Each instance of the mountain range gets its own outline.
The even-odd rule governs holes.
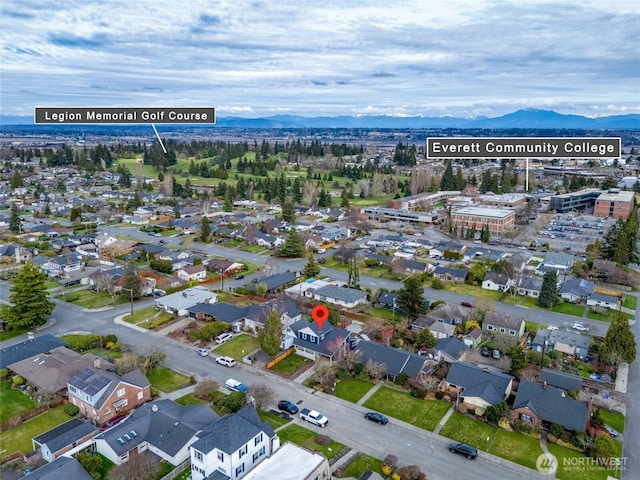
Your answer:
[[[472,119],[448,116],[438,117],[408,116],[403,117],[383,115],[351,116],[311,117],[292,115],[281,115],[258,118],[228,117],[217,117],[215,126],[229,128],[282,128],[286,129],[309,128],[413,129],[418,128],[513,129],[640,129],[640,114],[615,115],[591,118],[583,116],[562,114],[551,110],[533,109],[523,109],[498,117],[477,117]],[[33,116],[16,116],[0,115],[0,128],[5,125],[33,125]]]

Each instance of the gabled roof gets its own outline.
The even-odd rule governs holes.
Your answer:
[[[535,291],[540,292],[542,288],[543,279],[538,277],[526,276],[520,280],[519,288],[521,288],[530,291]]]
[[[550,333],[549,337],[549,341],[553,346],[558,342],[573,346],[584,350],[588,350],[590,346],[590,336],[585,335],[575,332],[563,330],[555,330]]]
[[[483,321],[483,325],[491,325],[511,330],[519,331],[522,326],[525,322],[523,318],[495,312],[490,311],[485,314]]]
[[[190,446],[201,453],[207,454],[216,449],[231,455],[262,432],[270,438],[274,436],[275,432],[268,421],[262,422],[253,404],[249,404],[242,409],[234,414],[228,414],[221,418],[198,434],[199,439]]]
[[[572,255],[568,255],[563,253],[555,252],[548,252],[544,259],[543,264],[547,266],[554,265],[559,265],[568,268],[572,266],[574,257]]]
[[[561,389],[548,385],[546,387],[541,384],[527,380],[521,380],[518,389],[517,395],[513,405],[513,410],[526,407],[536,414],[542,420],[551,423],[559,424],[568,429],[578,432],[584,432],[587,428],[589,417],[589,409],[587,403],[565,397]]]
[[[88,367],[79,372],[79,373],[69,380],[68,384],[87,395],[94,396],[101,391],[103,392],[93,405],[96,409],[100,409],[110,395],[118,386],[122,382],[131,384],[140,388],[144,388],[150,384],[147,378],[138,370],[130,372],[121,377],[114,373],[100,370],[92,367]]]
[[[580,297],[585,296],[591,295],[594,291],[595,285],[593,282],[583,279],[567,279],[563,284],[559,292],[561,294],[569,294]]]
[[[50,451],[54,453],[92,433],[98,431],[90,421],[83,421],[77,418],[72,419],[34,438],[34,441],[41,445],[47,445]]]
[[[346,330],[335,327],[328,322],[324,322],[322,330],[320,330],[316,322],[310,322],[303,318],[290,325],[289,329],[295,334],[296,338],[294,338],[293,344],[329,357],[332,357],[335,352],[335,347],[332,351],[327,346],[333,346],[339,341],[343,342],[350,337],[350,332]],[[320,342],[318,343],[300,338],[299,334],[303,329],[308,331],[304,332],[319,338]]]
[[[434,275],[448,275],[454,278],[465,279],[470,269],[466,268],[462,268],[458,269],[445,267],[441,266],[436,266],[434,271]]]
[[[464,342],[454,337],[449,337],[447,338],[442,338],[437,340],[434,349],[442,352],[455,360],[459,360],[462,356],[469,348]]]
[[[377,303],[383,304],[387,306],[394,307],[392,306],[397,305],[398,294],[389,292],[384,292],[382,293],[381,293],[377,300]]]
[[[333,285],[327,285],[316,290],[313,295],[321,296],[350,303],[359,301],[367,296],[368,292],[356,289],[345,287],[337,287]]]
[[[170,456],[174,456],[199,432],[203,430],[212,423],[218,420],[219,416],[206,405],[191,405],[183,406],[171,400],[165,399],[146,404],[139,408],[122,423],[98,435],[95,440],[103,439],[115,452],[119,456],[131,450],[143,442],[147,442]],[[129,435],[129,440],[124,436]],[[118,441],[119,437],[123,442]]]
[[[37,480],[58,480],[62,479],[85,480],[93,480],[92,478],[82,466],[75,458],[62,456],[50,463],[48,463],[34,471],[23,477],[20,479]]]
[[[467,312],[457,305],[445,304],[441,304],[436,308],[426,314],[426,318],[434,319],[438,321],[445,321],[449,323],[453,323],[458,319],[464,319],[468,317]]]
[[[403,372],[412,377],[416,377],[420,372],[425,364],[426,358],[409,352],[380,344],[375,342],[362,340],[358,343],[356,348],[361,354],[360,363],[366,365],[370,360],[377,363],[382,363],[386,365],[388,374],[394,377]]]
[[[52,350],[58,347],[67,345],[67,343],[57,338],[50,334],[45,334],[30,340],[15,344],[11,346],[0,349],[0,368],[6,368],[12,364],[43,352]]]
[[[509,281],[507,275],[495,272],[488,272],[485,277],[483,281],[483,282],[490,281],[495,284],[500,285],[506,285]]]
[[[253,283],[256,285],[261,284],[265,284],[268,292],[269,291],[276,289],[295,281],[297,277],[296,273],[288,271],[286,272],[280,273],[258,279]]]
[[[473,365],[462,362],[454,362],[451,365],[445,381],[450,384],[463,388],[462,396],[477,397],[482,399],[489,404],[494,405],[505,400],[507,388],[514,377],[500,373],[489,371]]]
[[[577,377],[553,370],[547,369],[542,369],[539,375],[541,381],[546,381],[548,385],[550,385],[564,390],[575,391],[579,391],[583,382]]]

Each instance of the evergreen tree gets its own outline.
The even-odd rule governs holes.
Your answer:
[[[404,289],[400,290],[398,297],[398,307],[405,312],[408,318],[412,321],[427,311],[424,298],[423,296],[424,292],[420,278],[417,276],[411,276],[404,281]]]
[[[137,273],[137,269],[134,261],[129,261],[126,265],[123,275],[122,288],[119,293],[123,297],[127,299],[133,298],[135,300],[139,299],[142,295],[142,289],[141,280]]]
[[[456,176],[455,180],[456,190],[463,190],[465,186],[466,186],[461,167],[458,167],[456,172]]]
[[[546,272],[543,278],[543,282],[538,300],[539,305],[546,308],[551,308],[557,305],[558,301],[557,275],[555,271],[551,270],[551,271]]]
[[[415,345],[418,349],[425,348],[429,349],[434,347],[436,344],[436,339],[429,329],[425,328],[418,334],[416,338]]]
[[[207,242],[209,241],[209,238],[211,234],[211,226],[209,218],[207,216],[203,216],[200,229],[202,241]]]
[[[488,243],[490,239],[490,233],[489,228],[487,224],[486,224],[484,225],[483,225],[480,238],[482,242]]]
[[[278,252],[278,256],[286,258],[298,258],[304,256],[304,249],[302,243],[298,234],[295,228],[291,227],[288,232],[288,235],[284,243]]]
[[[346,189],[343,189],[341,195],[341,207],[344,208],[350,208],[349,195]]]
[[[226,189],[226,191],[224,197],[223,211],[228,212],[232,212],[233,210],[233,203],[230,189]]]
[[[355,255],[348,259],[348,287],[353,288],[359,288],[359,273],[358,260],[356,255]]]
[[[22,221],[20,217],[20,209],[16,203],[12,203],[10,211],[9,224],[9,230],[14,233],[20,233],[21,229],[21,223]]]
[[[301,204],[303,200],[302,186],[301,182],[300,177],[296,177],[292,185],[291,192],[292,198],[293,196],[293,201],[297,204]]]
[[[451,191],[456,189],[456,180],[453,173],[452,162],[451,160],[447,160],[446,167],[440,182],[440,191]]]
[[[39,326],[46,323],[46,318],[53,310],[56,305],[48,300],[48,293],[46,287],[47,276],[41,269],[28,261],[12,281],[11,291],[9,299],[12,305],[4,308],[3,315],[6,321],[13,326],[30,328]]]
[[[283,220],[293,224],[295,223],[295,212],[294,207],[291,201],[287,200],[282,204],[282,212],[281,216]]]
[[[308,256],[308,261],[301,273],[302,276],[306,278],[315,278],[320,274],[321,268],[315,260],[313,255],[314,254],[310,252]]]
[[[259,330],[258,337],[262,349],[268,356],[274,356],[279,354],[282,336],[282,323],[280,315],[278,311],[274,309],[270,313],[268,318],[263,328]]]
[[[624,314],[617,312],[612,315],[612,321],[607,331],[607,333],[600,348],[599,357],[611,364],[617,364],[622,362],[631,363],[636,359],[636,341],[628,320]]]

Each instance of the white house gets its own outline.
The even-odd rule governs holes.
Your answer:
[[[353,308],[358,305],[367,303],[367,297],[368,293],[366,291],[345,287],[339,287],[332,285],[327,285],[316,290],[313,294],[313,298],[318,301],[331,303],[337,305],[343,306],[347,308]]]
[[[191,468],[191,480],[203,480],[209,478],[228,478],[232,480],[237,480],[243,478],[260,463],[275,452],[280,446],[279,439],[268,421],[261,421],[253,404],[249,404],[237,413],[224,416],[201,432],[197,441],[190,446]],[[214,477],[214,472],[218,472],[218,476]]]
[[[198,281],[204,280],[206,278],[207,270],[204,265],[200,264],[200,265],[185,266],[181,268],[176,271],[176,275],[182,280],[187,281],[197,280]]]
[[[160,308],[168,312],[176,314],[180,316],[187,316],[189,308],[201,303],[217,303],[217,295],[203,287],[194,287],[182,291],[176,292],[167,296],[161,297],[156,300],[156,307]]]
[[[509,290],[513,283],[506,275],[493,272],[488,272],[485,277],[482,283],[482,288],[485,289],[497,291],[504,292]]]

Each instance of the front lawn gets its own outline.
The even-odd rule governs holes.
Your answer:
[[[255,245],[248,245],[241,247],[240,250],[248,252],[255,253],[259,254],[268,249],[269,248],[261,246]]]
[[[610,321],[610,314],[608,313],[604,314],[598,313],[594,311],[590,308],[588,312],[587,313],[587,318],[592,320],[605,321]]]
[[[371,409],[414,425],[432,431],[435,429],[441,419],[452,406],[449,402],[441,400],[421,400],[411,396],[407,393],[398,391],[387,387],[380,387],[364,404],[364,406]]]
[[[223,344],[215,348],[215,352],[220,355],[230,356],[241,362],[245,355],[255,351],[260,347],[259,340],[252,336],[245,334],[240,334]]]
[[[602,408],[599,411],[601,416],[605,423],[613,428],[620,433],[624,433],[625,416],[621,413],[609,411]]]
[[[342,473],[342,477],[349,477],[358,478],[366,471],[373,471],[382,476],[382,461],[368,455],[358,452]]]
[[[539,439],[526,436],[516,432],[512,432],[502,429],[498,429],[495,435],[490,441],[489,453],[496,455],[534,470],[536,469],[536,461],[539,455],[543,453],[541,448]]]
[[[13,389],[11,380],[0,382],[0,423],[4,422],[14,417],[27,412],[37,407],[37,403],[31,400],[29,396],[23,393],[18,389]]]
[[[199,405],[206,404],[209,403],[205,401],[195,397],[193,393],[189,393],[175,400],[177,404],[178,403],[182,405]]]
[[[561,313],[574,316],[581,317],[583,316],[585,310],[585,306],[577,305],[570,303],[562,303],[551,309],[557,313]]]
[[[323,434],[322,431],[318,433],[295,424],[278,431],[278,435],[282,444],[288,441],[313,451],[317,451],[323,454],[330,460],[339,452],[341,451],[344,445],[333,440],[329,445],[324,446],[317,443],[315,439],[319,434]]]
[[[581,480],[605,480],[610,476],[616,478],[620,478],[620,471],[614,469],[608,470],[601,466],[594,465],[590,459],[581,453],[549,442],[547,445],[551,454],[555,456],[558,462],[558,466],[555,477],[562,480],[574,480],[578,478]]]
[[[623,301],[623,307],[633,310],[636,310],[637,306],[637,296],[633,295],[625,295]]]
[[[338,382],[335,389],[335,395],[338,397],[353,403],[356,403],[374,386],[370,383],[355,379],[346,379]]]
[[[259,418],[260,416],[261,421],[269,421],[269,422],[274,430],[287,424],[289,421],[279,415],[268,411],[262,410],[258,410]]]
[[[31,330],[30,328],[24,327],[18,327],[12,326],[11,329],[0,332],[0,342],[7,340],[26,333]]]
[[[478,286],[469,285],[465,283],[454,283],[446,281],[442,283],[445,285],[445,290],[453,292],[478,298],[484,298],[496,301],[502,296],[504,292],[496,291],[482,288]]]
[[[132,314],[125,315],[123,318],[127,323],[130,323],[146,329],[154,329],[174,319],[176,316],[165,311],[160,311],[155,307],[150,307],[136,311]]]
[[[291,376],[306,365],[312,361],[297,354],[291,354],[273,366],[269,369],[283,375]]]
[[[487,446],[493,439],[496,434],[497,429],[485,423],[471,419],[467,416],[454,411],[440,432],[440,434],[456,441],[472,445],[481,450],[487,451]],[[486,441],[489,437],[489,442]]]
[[[189,385],[189,378],[166,367],[157,368],[148,374],[147,377],[153,387],[158,388],[161,392],[168,393],[183,387]]]
[[[31,439],[69,420],[71,417],[63,411],[63,406],[59,406],[46,412],[4,432],[0,433],[0,443],[4,452],[3,456],[19,451],[26,454],[34,450]]]
[[[66,294],[63,292],[58,298],[84,308],[91,309],[101,308],[114,305],[114,300],[116,305],[125,304],[131,300],[121,295],[112,296],[109,292],[96,292],[90,289],[76,291]]]

